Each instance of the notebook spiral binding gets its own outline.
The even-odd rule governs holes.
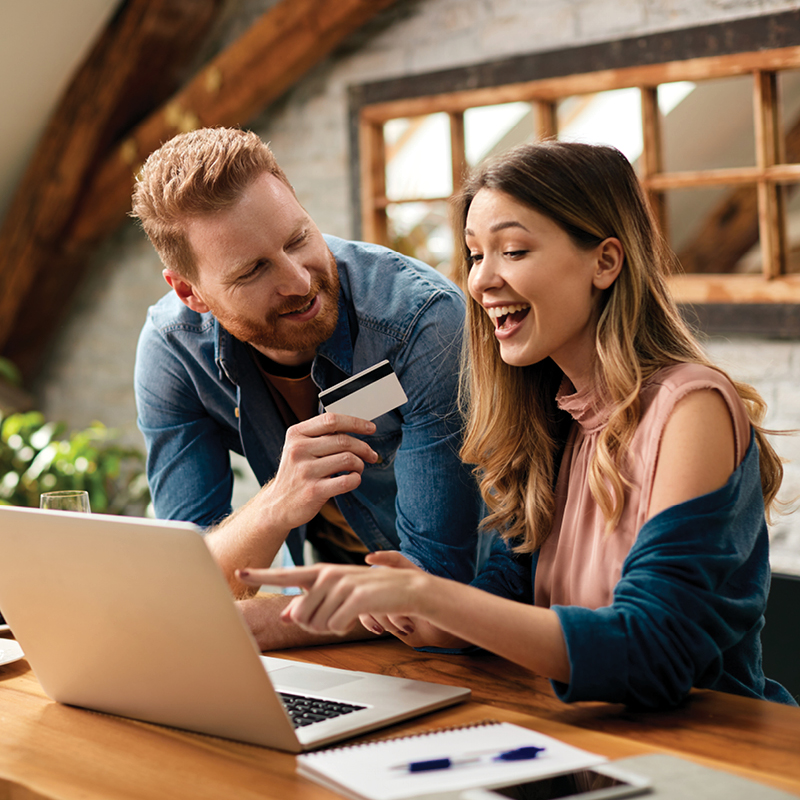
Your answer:
[[[488,718],[478,721],[448,726],[427,728],[414,733],[404,734],[398,734],[381,738],[326,748],[310,753],[305,756],[329,753],[368,747],[408,739],[421,738],[426,736],[464,729],[489,726],[499,724],[499,720]]]

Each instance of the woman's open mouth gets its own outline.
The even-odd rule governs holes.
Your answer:
[[[530,310],[530,305],[524,304],[510,304],[512,305],[492,307],[486,309],[488,315],[495,323],[496,329],[501,330],[507,329],[505,326],[512,327],[522,321]]]

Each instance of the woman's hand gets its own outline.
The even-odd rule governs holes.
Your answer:
[[[416,628],[413,620],[407,616],[376,615],[377,614],[361,614],[359,618],[362,625],[367,629],[379,635],[386,631],[402,638],[415,634]],[[395,569],[423,571],[398,551],[379,551],[369,553],[364,560],[371,566],[389,567]]]
[[[237,571],[237,579],[253,586],[268,585],[301,587],[305,593],[292,598],[280,617],[312,633],[347,634],[358,624],[360,618],[410,620],[420,641],[410,641],[412,633],[403,637],[403,641],[414,646],[456,647],[468,642],[513,661],[541,675],[566,683],[570,682],[571,670],[565,639],[558,616],[552,609],[533,606],[493,595],[480,589],[426,573],[397,554],[370,555],[375,566],[346,566],[326,564],[285,569],[246,569]]]
[[[303,589],[304,593],[293,598],[281,615],[282,620],[289,621],[310,632],[345,634],[356,625],[361,615],[379,619],[411,617],[424,614],[424,601],[432,589],[429,584],[436,579],[418,568],[392,569],[319,564],[314,566],[279,569],[249,569],[237,571],[238,580],[251,585],[295,586]]]
[[[433,646],[438,647],[461,647],[468,643],[440,629],[428,621],[418,616],[361,614],[359,618],[365,628],[379,634],[386,631],[395,635],[411,647]],[[366,556],[367,563],[373,566],[386,567],[395,569],[423,571],[398,551],[376,551]]]

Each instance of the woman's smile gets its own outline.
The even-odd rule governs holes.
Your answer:
[[[475,195],[467,215],[465,238],[471,264],[468,279],[469,293],[484,309],[494,324],[494,335],[499,345],[501,358],[511,366],[527,366],[551,357],[573,381],[587,370],[594,352],[594,337],[600,294],[596,281],[602,247],[580,248],[565,230],[552,220],[502,192],[484,188]]]
[[[507,323],[514,324],[519,323],[527,314],[530,309],[529,304],[510,304],[501,306],[487,307],[486,310],[489,316],[495,323],[497,330],[504,329]]]

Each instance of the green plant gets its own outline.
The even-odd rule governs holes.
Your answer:
[[[50,422],[38,411],[0,415],[0,504],[39,507],[39,493],[66,489],[85,490],[89,492],[92,511],[101,513],[143,515],[150,498],[144,471],[144,456],[138,449],[115,444],[116,433],[96,421],[89,428],[64,436],[66,426],[62,423]]]

